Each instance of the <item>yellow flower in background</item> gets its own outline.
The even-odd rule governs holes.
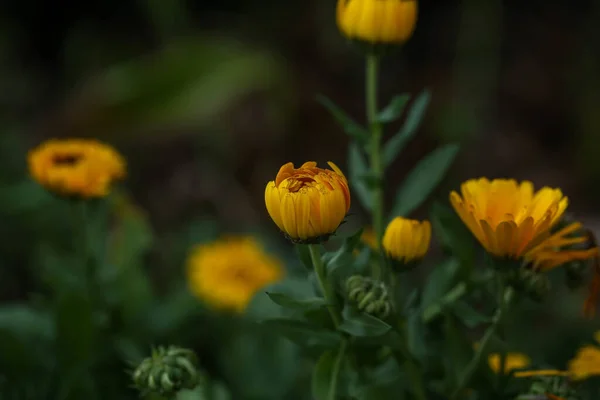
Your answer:
[[[385,231],[382,242],[383,248],[386,254],[391,258],[399,262],[408,263],[423,258],[428,250],[431,238],[431,224],[427,221],[421,221],[407,219],[400,217],[396,217],[390,222]]]
[[[524,354],[520,353],[507,353],[506,355],[504,369],[504,374],[507,374],[516,369],[521,369],[526,367],[530,365],[531,361],[529,357]],[[499,373],[501,366],[501,355],[497,353],[493,353],[488,356],[488,365],[495,373]]]
[[[592,376],[600,376],[600,347],[593,345],[587,345],[580,348],[574,358],[568,363],[568,368],[570,375],[573,380],[584,380]],[[600,331],[597,331],[594,336],[596,342],[600,343]]]
[[[95,140],[83,139],[71,139],[63,140],[53,139],[45,142],[31,151],[28,156],[28,163],[31,176],[40,184],[50,191],[66,196],[75,196],[85,198],[102,197],[107,195],[113,182],[124,177],[126,173],[125,161],[117,151],[111,147]]]
[[[342,34],[351,39],[356,39],[371,43],[400,44],[409,39],[415,28],[418,8],[416,0],[338,0],[337,7],[337,24]]]
[[[361,236],[361,241],[369,247],[374,250],[377,250],[378,246],[376,234],[372,228],[365,228]]]
[[[205,302],[216,309],[228,310],[242,313],[252,298],[261,288],[282,278],[284,272],[283,267],[279,260],[266,253],[257,240],[251,237],[232,237],[222,239],[209,244],[199,245],[193,249],[187,261],[187,276],[188,284],[192,293]]]
[[[486,250],[494,256],[515,259],[522,259],[533,266],[534,270],[545,271],[570,261],[590,259],[599,253],[596,247],[586,250],[561,250],[561,247],[586,242],[587,236],[566,237],[581,228],[581,224],[573,223],[551,235],[551,230],[558,222],[567,208],[568,200],[559,189],[544,187],[535,193],[532,182],[526,181],[519,183],[511,179],[497,179],[490,181],[484,178],[463,182],[460,195],[451,191],[450,202],[462,220]]]
[[[267,211],[280,230],[293,241],[308,243],[321,241],[334,233],[342,222],[350,207],[350,193],[347,180],[339,168],[332,162],[328,163],[332,170],[318,168],[316,162],[306,162],[297,170],[292,163],[287,163],[281,167],[274,181],[268,183],[265,192],[265,200]]]

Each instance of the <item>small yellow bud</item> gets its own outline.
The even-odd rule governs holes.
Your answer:
[[[428,250],[431,238],[431,224],[427,221],[421,221],[411,220],[400,217],[395,217],[387,227],[382,240],[383,248],[388,257],[395,261],[406,264],[422,259]]]
[[[415,28],[418,8],[416,0],[338,0],[337,7],[337,24],[342,34],[350,39],[354,39],[374,44],[402,44],[410,38]]]

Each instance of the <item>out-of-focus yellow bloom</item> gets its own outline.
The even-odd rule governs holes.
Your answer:
[[[351,39],[355,39],[375,44],[400,44],[409,39],[413,32],[416,24],[418,7],[416,0],[338,0],[337,7],[337,24],[342,34]]]
[[[527,367],[531,362],[530,358],[524,354],[520,353],[507,353],[506,355],[504,369],[504,374],[507,374],[516,369],[521,369]],[[488,364],[490,368],[496,373],[500,372],[501,366],[501,355],[497,353],[493,353],[488,356]]]
[[[343,220],[350,207],[350,193],[347,180],[339,168],[332,161],[327,164],[334,170],[329,170],[318,168],[316,162],[306,162],[297,170],[291,162],[281,167],[275,179],[267,184],[265,192],[265,200],[267,211],[275,223],[284,234],[293,241],[308,243],[322,241],[335,232]]]
[[[561,218],[568,205],[568,198],[564,196],[560,189],[544,187],[535,193],[532,182],[526,181],[519,183],[511,179],[497,179],[490,181],[484,178],[464,182],[461,187],[461,195],[453,191],[450,195],[450,200],[454,208],[462,220],[487,251],[494,256],[513,259],[521,259],[531,264],[534,270],[545,271],[573,260],[585,260],[598,255],[598,248],[583,250],[561,250],[561,247],[586,242],[587,236],[566,237],[581,228],[581,224],[573,223],[553,234],[551,230]]]
[[[361,241],[369,247],[374,250],[377,250],[378,246],[376,234],[372,228],[365,228],[361,236]]]
[[[574,358],[568,363],[568,369],[573,380],[584,380],[592,376],[600,376],[600,347],[593,345],[587,345],[580,348]],[[597,331],[594,336],[595,340],[600,344],[600,331]]]
[[[400,217],[396,217],[390,222],[385,231],[382,242],[383,248],[386,254],[394,260],[404,263],[409,263],[423,258],[429,247],[431,236],[431,224],[427,221],[421,221],[407,219]]]
[[[36,181],[49,190],[65,196],[73,196],[85,198],[102,197],[107,195],[113,182],[124,177],[126,173],[125,161],[115,149],[107,145],[94,140],[84,139],[77,139],[63,140],[53,139],[45,142],[28,153],[28,161],[30,174]]]
[[[283,268],[280,261],[266,253],[256,240],[251,237],[232,237],[219,240],[210,244],[199,245],[194,248],[187,262],[187,274],[188,282],[191,292],[214,308],[239,312],[243,312],[256,292],[265,286],[278,280],[283,276]]]

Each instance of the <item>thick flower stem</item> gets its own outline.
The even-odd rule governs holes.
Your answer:
[[[327,303],[330,314],[333,322],[336,327],[341,324],[341,318],[333,288],[327,278],[324,264],[323,264],[319,250],[319,245],[311,244],[309,247],[311,258],[320,288]]]
[[[384,225],[384,218],[383,189],[381,184],[383,177],[383,167],[381,155],[382,126],[378,119],[378,105],[377,98],[378,76],[378,68],[379,60],[377,54],[369,53],[366,58],[366,106],[367,116],[371,137],[371,141],[369,145],[369,150],[371,174],[374,183],[370,184],[372,200],[372,219],[373,227],[376,237],[377,245],[380,250],[380,263],[373,273],[375,279],[381,279],[385,263],[381,254]]]
[[[450,398],[452,400],[459,399],[462,392],[467,386],[480,364],[484,354],[487,354],[487,349],[492,338],[501,325],[511,303],[514,293],[513,289],[510,287],[501,287],[499,293],[502,293],[498,307],[491,324],[486,331],[474,356],[463,372],[458,385]]]

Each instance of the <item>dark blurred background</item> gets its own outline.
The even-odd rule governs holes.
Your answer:
[[[0,89],[3,136],[19,137],[26,149],[49,137],[87,136],[109,141],[128,156],[130,175],[128,183],[138,203],[147,210],[157,230],[175,226],[197,211],[212,213],[230,227],[251,226],[267,219],[263,203],[264,185],[287,160],[299,163],[309,159],[345,163],[347,138],[323,107],[314,101],[319,92],[332,98],[356,118],[364,121],[362,55],[337,33],[334,1],[221,0],[217,1],[110,0],[70,1],[19,0],[0,4]],[[570,210],[594,225],[593,212],[599,196],[600,163],[595,160],[599,146],[600,114],[596,111],[600,98],[600,1],[511,1],[489,0],[440,1],[422,0],[415,35],[401,50],[384,60],[381,84],[381,104],[399,92],[416,93],[429,86],[434,96],[420,133],[389,173],[390,196],[411,165],[441,142],[458,141],[464,143],[449,183],[439,191],[442,196],[461,179],[479,176],[529,178],[537,184],[559,185],[573,200]],[[23,157],[15,152],[2,157]]]

